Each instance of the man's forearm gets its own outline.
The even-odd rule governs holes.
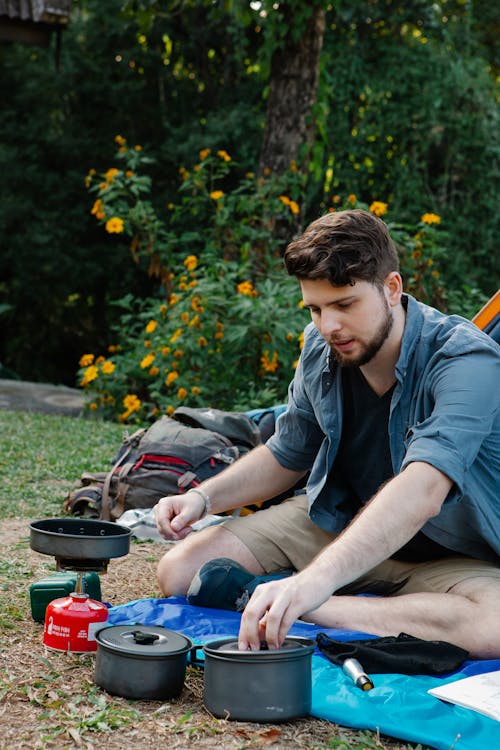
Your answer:
[[[356,579],[392,555],[414,536],[430,518],[438,514],[452,484],[447,477],[429,464],[413,463],[384,486],[370,502],[355,518],[343,533],[315,559],[307,573],[313,579],[327,581],[330,588],[328,595]]]
[[[209,495],[213,512],[217,513],[274,497],[294,486],[305,473],[289,470],[281,465],[266,446],[259,446],[248,453],[218,475],[203,482],[202,487],[203,491]]]

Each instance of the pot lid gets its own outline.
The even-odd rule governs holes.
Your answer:
[[[239,658],[258,659],[281,658],[285,658],[298,655],[305,655],[305,653],[312,653],[315,647],[315,643],[310,639],[299,637],[287,637],[279,649],[269,649],[266,642],[261,642],[261,648],[259,651],[245,650],[240,650],[238,646],[238,641],[233,639],[225,639],[205,644],[204,649],[207,653],[223,654],[226,656],[233,656]]]
[[[119,654],[125,654],[155,658],[185,653],[192,648],[192,641],[178,632],[159,626],[147,626],[139,624],[128,624],[107,627],[100,629],[96,634],[96,642],[106,650]]]

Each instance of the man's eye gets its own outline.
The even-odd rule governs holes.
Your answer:
[[[338,306],[339,308],[344,309],[348,308],[353,304],[350,302],[346,303],[339,303]]]

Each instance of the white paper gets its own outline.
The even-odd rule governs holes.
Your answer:
[[[500,670],[467,677],[429,690],[429,694],[451,703],[474,710],[500,722]]]

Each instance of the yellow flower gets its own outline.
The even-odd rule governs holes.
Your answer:
[[[206,149],[202,149],[199,153],[199,156],[202,161],[206,159],[212,150],[209,148],[204,148]]]
[[[120,421],[125,421],[134,411],[138,411],[141,406],[141,400],[134,394],[129,394],[123,398],[123,404],[126,410],[125,412],[119,415]]]
[[[91,404],[90,402],[89,408],[92,412],[93,411],[97,410],[98,406],[97,403],[93,402]]]
[[[151,346],[151,341],[149,340],[145,340],[144,343],[144,347],[146,348],[150,348]]]
[[[94,360],[94,355],[92,354],[85,354],[80,358],[79,365],[82,367],[86,367],[92,364]]]
[[[171,306],[175,305],[178,301],[179,300],[179,296],[173,293],[172,293],[169,298],[169,303]]]
[[[160,307],[160,312],[163,317],[167,311],[168,307],[164,304],[163,303]]]
[[[355,204],[357,199],[355,194],[350,194],[348,197],[349,204],[350,203],[354,205]]]
[[[279,198],[280,201],[285,205],[290,205],[290,198],[284,195],[280,195]]]
[[[115,369],[115,365],[111,360],[107,360],[102,364],[101,369],[104,374],[111,374],[113,373]]]
[[[187,395],[187,390],[184,388],[182,387],[178,389],[177,396],[179,400],[183,400],[185,399]]]
[[[219,150],[218,152],[217,150],[217,155],[225,161],[227,161],[225,162],[231,161],[231,157],[229,155],[225,150]]]
[[[153,320],[150,320],[147,325],[145,329],[146,333],[153,333],[158,325],[157,321]]]
[[[171,352],[171,348],[169,347],[163,347],[161,351],[162,355],[167,355]]]
[[[430,225],[433,224],[438,224],[442,221],[439,215],[432,213],[424,213],[421,218],[422,222]]]
[[[142,146],[138,144],[134,146],[134,150],[136,150],[138,152],[142,150]]]
[[[184,282],[182,282],[178,284],[180,290],[183,291],[187,290],[189,288],[187,284]]]
[[[151,366],[155,358],[155,357],[154,353],[151,353],[147,355],[141,360],[140,366],[143,370]]]
[[[170,416],[174,413],[175,409],[171,404],[168,408],[167,406],[166,413],[169,417]]]
[[[151,376],[155,376],[158,375],[159,371],[159,368],[156,366],[154,366],[150,368],[149,373]]]
[[[237,289],[238,293],[244,296],[253,297],[257,296],[257,292],[254,288],[252,283],[248,281],[244,281],[237,285]]]
[[[198,259],[196,255],[188,255],[183,262],[188,271],[192,271],[195,270],[198,264]]]
[[[91,365],[86,368],[80,385],[86,385],[94,380],[98,377],[98,369],[96,365]]]
[[[208,343],[206,338],[202,336],[200,337],[199,337],[197,341],[199,346],[202,347],[206,347]]]
[[[101,355],[95,360],[95,364],[98,365],[104,362],[105,360],[104,356]]]
[[[388,208],[388,204],[383,202],[377,201],[373,201],[369,208],[370,212],[378,216],[382,216],[386,213]]]
[[[179,376],[179,372],[177,371],[173,371],[169,372],[165,381],[165,386],[170,386]]]
[[[182,334],[182,329],[180,328],[178,328],[171,337],[170,340],[171,343],[175,343],[175,342]]]
[[[128,170],[125,173],[125,175],[127,178],[131,178],[133,175],[134,174],[132,170]]]
[[[337,194],[332,197],[332,203],[336,204],[340,203],[341,199],[341,197]]]
[[[124,224],[123,220],[118,217],[112,217],[105,223],[105,228],[108,233],[119,233],[123,232]]]
[[[183,357],[184,353],[185,352],[181,349],[178,349],[174,351],[173,356],[177,359],[179,359]]]
[[[199,327],[200,323],[198,314],[195,314],[189,324],[190,327]]]
[[[94,203],[90,214],[95,215],[98,220],[102,220],[105,216],[103,203],[101,199],[97,199]]]
[[[286,337],[287,341],[292,342],[294,339],[295,338],[293,334],[291,333],[287,333]]]
[[[108,169],[104,176],[107,184],[111,184],[118,173],[120,171],[116,168],[112,168]]]
[[[192,387],[191,392],[193,395],[198,395],[201,393],[201,389],[197,386],[193,386],[195,387]]]
[[[224,193],[223,191],[219,190],[215,190],[210,193],[210,198],[216,201],[223,197]]]
[[[214,338],[217,340],[222,340],[224,337],[224,333],[221,331],[214,333]]]
[[[279,366],[278,359],[278,355],[276,351],[273,352],[272,359],[269,359],[269,351],[265,350],[261,358],[261,364],[265,372],[275,372]]]
[[[189,322],[189,313],[185,312],[184,311],[181,315],[181,319],[184,324],[188,324]]]
[[[200,304],[200,299],[199,297],[195,295],[192,299],[191,304],[191,309],[196,312],[203,312],[203,308]]]
[[[289,207],[292,213],[292,214],[297,215],[300,211],[300,209],[298,205],[295,201],[291,200],[289,204]]]
[[[126,139],[120,135],[116,135],[114,141],[120,146],[122,146],[126,144]]]
[[[302,351],[304,344],[304,333],[302,332],[299,336],[298,338],[299,342],[299,346]]]

